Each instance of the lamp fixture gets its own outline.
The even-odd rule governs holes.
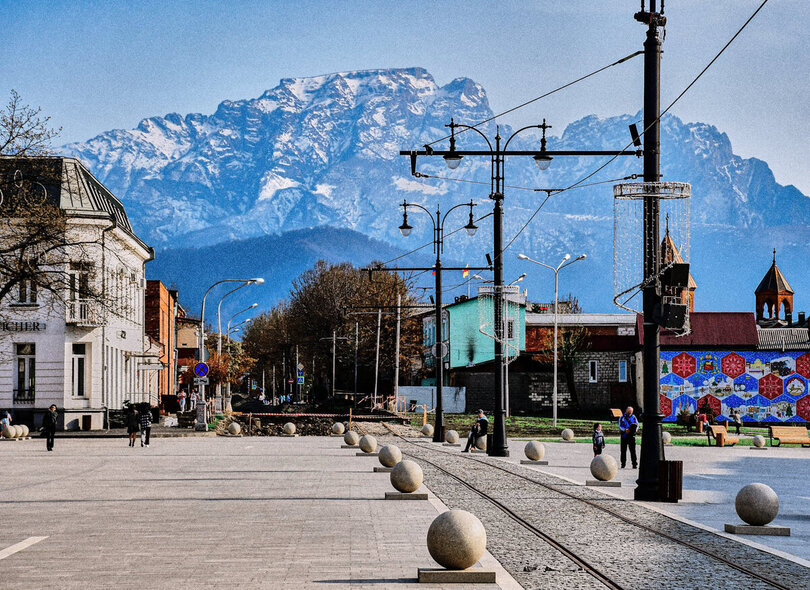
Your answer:
[[[549,167],[553,158],[546,153],[546,129],[553,127],[546,124],[546,121],[544,117],[542,125],[537,126],[542,129],[541,146],[541,153],[533,157],[538,168],[542,171],[547,170]]]
[[[452,117],[451,118],[451,123],[446,126],[450,127],[451,132],[449,153],[443,156],[443,157],[447,166],[451,171],[457,169],[461,162],[463,156],[457,153],[455,147],[455,141],[454,130],[456,126]]]

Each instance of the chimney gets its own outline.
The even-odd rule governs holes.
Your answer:
[[[799,312],[798,315],[798,326],[801,327],[806,327],[806,317],[805,312]]]
[[[790,312],[786,312],[785,314],[785,318],[788,327],[793,327],[792,317],[792,313]]]

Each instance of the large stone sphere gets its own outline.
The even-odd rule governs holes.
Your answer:
[[[365,435],[360,438],[359,442],[359,446],[362,451],[366,453],[371,453],[375,451],[377,447],[377,443],[376,438],[370,435]]]
[[[331,430],[332,433],[338,435],[343,434],[345,430],[345,427],[343,423],[337,422],[332,425]]]
[[[16,435],[16,429],[10,426],[4,426],[2,429],[2,435],[6,438],[10,439],[15,437]]]
[[[539,442],[535,441],[531,441],[526,444],[524,449],[524,453],[529,460],[536,461],[540,460],[544,457],[545,453],[545,448],[543,444]]]
[[[22,436],[25,437],[26,437],[29,435],[30,431],[28,426],[26,425],[21,425],[23,432]]]
[[[481,436],[476,439],[475,443],[475,447],[480,450],[486,450],[487,446],[487,437],[485,436]]]
[[[753,483],[745,486],[738,493],[735,500],[735,509],[740,518],[745,522],[754,526],[763,526],[774,520],[778,513],[779,507],[779,498],[772,488],[762,483]]]
[[[15,436],[18,437],[22,437],[24,431],[22,427],[23,426],[17,425],[15,426],[14,427],[16,432]]]
[[[404,493],[410,493],[416,491],[422,485],[423,479],[423,472],[420,466],[415,462],[407,459],[399,462],[394,466],[390,476],[390,480],[393,487],[397,490]]]
[[[434,427],[430,424],[426,424],[422,427],[421,431],[423,435],[428,436],[433,436],[434,431]]]
[[[456,444],[459,439],[459,435],[457,431],[453,430],[447,430],[445,436],[445,442],[452,444]]]
[[[603,454],[595,457],[590,464],[590,470],[592,475],[599,481],[609,481],[614,478],[618,470],[618,465],[616,460],[610,455]]]
[[[563,430],[562,429],[561,435],[562,439],[566,441],[568,441],[573,440],[574,436],[574,434],[573,430],[567,428]]]
[[[381,464],[386,467],[393,467],[402,460],[402,454],[399,448],[394,445],[385,445],[380,448],[378,457]]]
[[[487,537],[485,528],[478,518],[469,512],[462,510],[449,510],[436,517],[430,526],[427,535],[427,547],[432,558],[440,565],[448,569],[455,570],[467,569],[475,564],[482,556],[486,548]]]
[[[288,435],[293,435],[296,431],[296,427],[294,423],[290,422],[284,424],[283,428],[283,432]]]
[[[360,439],[358,433],[354,431],[348,431],[344,436],[344,443],[348,445],[353,446],[357,445]]]
[[[237,435],[241,433],[241,427],[239,423],[235,422],[231,422],[228,426],[228,432],[232,435]]]
[[[662,442],[665,444],[670,444],[672,439],[672,434],[667,431],[663,431],[662,434]]]
[[[760,448],[765,446],[765,438],[761,435],[755,435],[753,438],[753,445]]]

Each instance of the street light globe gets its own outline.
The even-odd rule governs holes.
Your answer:
[[[400,227],[399,225],[399,229],[401,233],[404,237],[408,237],[410,234],[412,230],[412,226],[411,226],[405,221]]]
[[[463,156],[457,154],[451,153],[443,156],[446,163],[449,169],[453,170],[457,169],[461,162]]]
[[[517,255],[518,259],[523,260],[527,260],[530,258],[526,255],[521,253]]]
[[[585,254],[583,254],[578,257],[578,260],[582,260],[587,258],[587,255]]]
[[[254,278],[249,281],[251,283],[260,285],[264,283],[265,282],[264,278]]]
[[[541,171],[547,170],[549,167],[553,157],[546,155],[535,155],[534,159],[537,166]]]
[[[250,309],[257,307],[258,305],[257,303],[253,303],[253,304],[249,306],[249,310]]]
[[[571,256],[570,255],[568,252],[564,257],[563,260],[565,261],[569,260]]]
[[[478,228],[477,227],[470,219],[470,223],[467,224],[464,228],[469,236],[474,236]]]

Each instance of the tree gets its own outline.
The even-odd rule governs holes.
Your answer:
[[[49,128],[50,117],[43,117],[39,107],[35,108],[22,104],[19,94],[12,88],[9,100],[5,108],[0,111],[0,155],[7,156],[24,157],[48,155],[50,143],[61,132],[61,128],[57,129]]]
[[[558,367],[562,368],[571,400],[571,405],[575,408],[579,407],[574,371],[579,354],[589,348],[590,344],[587,332],[582,326],[573,326],[558,328],[557,351]],[[541,338],[540,345],[543,356],[553,362],[553,354],[554,338],[552,329],[547,329]]]

